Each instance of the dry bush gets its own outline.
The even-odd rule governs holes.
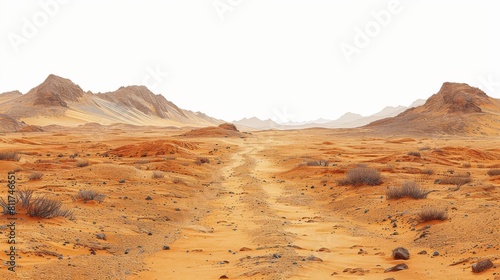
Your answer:
[[[31,204],[31,200],[33,196],[33,190],[21,190],[17,192],[18,198],[18,202],[21,203],[21,207],[25,208],[29,208],[29,207]]]
[[[164,178],[165,176],[163,172],[159,171],[153,171],[152,177],[153,179],[157,179]]]
[[[40,180],[44,175],[43,173],[39,172],[34,172],[29,175],[28,174],[28,178],[30,181],[35,180]]]
[[[89,165],[89,162],[86,160],[79,160],[76,162],[76,166],[79,167],[85,167]]]
[[[431,149],[432,148],[426,146],[421,148],[420,147],[419,151],[426,151]]]
[[[436,183],[441,184],[448,184],[452,185],[461,186],[471,182],[472,180],[469,174],[456,174],[452,176],[443,177],[437,180],[436,179]]]
[[[33,200],[27,209],[28,214],[32,217],[49,218],[61,216],[66,218],[72,216],[73,211],[66,209],[62,209],[62,202],[55,200],[49,199],[45,197],[37,197],[34,201]]]
[[[136,164],[146,164],[150,163],[150,159],[141,159],[137,161]]]
[[[421,157],[421,156],[420,152],[416,151],[411,151],[406,154],[410,156],[420,157]]]
[[[210,163],[210,160],[207,158],[199,158],[194,162],[199,165],[203,164]]]
[[[500,175],[500,169],[491,169],[489,170],[488,170],[487,174],[490,176],[496,176]]]
[[[74,200],[80,200],[84,202],[92,201],[92,200],[96,201],[100,203],[102,202],[105,196],[102,194],[92,190],[80,190],[77,195],[74,196]]]
[[[461,164],[463,168],[470,168],[471,167],[471,163],[469,162],[465,162]]]
[[[19,161],[20,157],[18,153],[19,152],[11,151],[6,151],[4,152],[0,152],[0,160],[8,160]]]
[[[379,185],[383,182],[382,181],[381,176],[379,171],[375,169],[363,166],[359,166],[352,169],[347,172],[346,177],[338,181],[339,186],[348,185],[352,185],[356,186],[363,185],[372,185],[370,186]]]
[[[182,179],[178,178],[173,178],[172,181],[172,183],[177,184],[185,184],[185,183]]]
[[[421,188],[417,183],[413,182],[404,182],[400,188],[394,187],[389,187],[387,191],[386,192],[386,198],[389,199],[401,199],[399,198],[409,197],[415,199],[423,199],[427,197],[428,193],[425,189]]]
[[[329,162],[325,160],[318,160],[314,161],[310,161],[306,162],[306,165],[309,166],[328,166]]]
[[[441,209],[434,206],[424,206],[418,215],[423,221],[442,220],[440,221],[447,219],[447,212],[445,209]]]
[[[422,171],[421,169],[421,174],[432,175],[434,174],[434,170],[430,169],[423,169]]]

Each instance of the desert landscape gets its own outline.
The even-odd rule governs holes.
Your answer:
[[[498,228],[500,216],[500,101],[467,84],[445,82],[428,100],[393,117],[382,119],[358,128],[317,128],[277,130],[260,130],[237,126],[199,113],[183,110],[144,87],[125,87],[110,93],[85,92],[67,79],[52,75],[27,93],[11,92],[0,95],[1,122],[0,153],[0,171],[2,175],[2,248],[0,278],[5,279],[440,279],[499,279],[500,232]],[[15,272],[8,270],[12,265],[11,251],[15,252]],[[13,183],[9,175],[15,175],[15,193],[8,192]],[[16,197],[15,210],[11,209],[9,195]],[[15,230],[9,226],[14,216]],[[12,238],[16,249],[9,249]]]

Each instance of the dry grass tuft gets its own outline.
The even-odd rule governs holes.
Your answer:
[[[210,163],[210,160],[207,158],[199,158],[194,162],[199,165],[204,164],[206,164]]]
[[[415,199],[425,199],[427,196],[429,192],[428,192],[424,189],[418,186],[418,184],[414,182],[404,182],[402,186],[400,188],[394,187],[389,187],[387,191],[386,192],[386,198],[389,199],[400,199],[405,197],[409,197]]]
[[[422,171],[421,169],[421,174],[429,175],[433,175],[434,174],[434,170],[430,169],[423,169]]]
[[[28,174],[28,178],[30,181],[35,180],[40,180],[44,175],[43,173],[39,172],[34,172],[29,175]]]
[[[91,200],[96,201],[99,203],[101,203],[104,199],[105,195],[102,194],[92,190],[80,190],[77,195],[73,196],[74,200],[80,200],[84,202],[93,201]]]
[[[160,171],[153,171],[152,178],[155,179],[160,179],[165,177],[164,173]]]
[[[11,151],[6,151],[4,152],[0,152],[0,160],[8,160],[19,161],[20,157],[18,153],[19,152]]]
[[[86,160],[79,160],[76,162],[76,166],[79,167],[84,167],[89,166],[89,162]]]
[[[309,166],[328,166],[329,162],[325,160],[316,160],[314,161],[310,161],[306,162],[306,165]]]
[[[441,184],[446,184],[460,186],[470,183],[472,180],[470,175],[468,174],[456,174],[452,176],[443,177],[437,180],[436,179],[436,183]]]
[[[347,172],[346,177],[338,181],[338,185],[342,186],[347,185],[352,185],[356,186],[365,185],[372,185],[370,186],[380,185],[382,182],[381,176],[379,171],[375,169],[363,166],[359,166],[353,169],[352,169]]]
[[[444,209],[437,208],[436,206],[424,206],[418,215],[424,222],[427,221],[438,220],[442,221],[446,219],[447,219],[447,211]]]
[[[411,151],[406,154],[410,156],[420,157],[421,157],[421,156],[420,152],[416,151]]]
[[[491,169],[489,170],[488,170],[487,174],[490,176],[496,176],[500,175],[500,169]]]

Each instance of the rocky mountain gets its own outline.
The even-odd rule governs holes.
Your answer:
[[[411,108],[400,114],[395,117],[383,119],[372,123],[364,127],[386,134],[439,134],[468,135],[489,134],[500,135],[500,100],[492,98],[479,89],[462,83],[455,83],[445,82],[437,93],[433,95],[421,106]]]
[[[0,95],[0,112],[18,121],[23,121],[27,124],[44,126],[54,124],[70,126],[75,126],[87,123],[97,123],[105,125],[119,123],[135,125],[182,126],[189,126],[200,127],[219,124],[223,122],[210,117],[204,114],[181,109],[161,95],[156,95],[144,86],[134,86],[122,87],[113,92],[101,93],[84,92],[81,88],[70,80],[53,75],[49,75],[44,82],[24,95],[18,92],[5,93]]]

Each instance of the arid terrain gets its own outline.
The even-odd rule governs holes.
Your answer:
[[[0,229],[3,239],[1,279],[441,279],[499,279],[500,221],[500,101],[467,84],[446,83],[421,106],[413,107],[394,117],[382,119],[360,128],[332,129],[325,128],[257,131],[247,130],[202,114],[184,110],[144,87],[123,87],[114,92],[101,94],[87,93],[69,80],[51,75],[43,83],[24,94],[13,92],[0,94],[0,158],[2,222]],[[16,179],[14,195],[9,188],[14,188],[8,174],[13,172]],[[9,195],[18,199],[14,207]]]
[[[475,136],[397,137],[375,137],[363,130],[350,131],[318,129],[314,130],[238,133],[225,126],[229,136],[210,130],[195,131],[159,128],[144,128],[120,125],[106,127],[89,125],[74,129],[53,128],[43,132],[7,133],[1,136],[0,151],[18,151],[17,160],[0,160],[0,172],[4,173],[2,195],[7,196],[7,172],[16,170],[18,190],[34,190],[35,194],[62,201],[65,208],[74,210],[73,217],[33,218],[19,211],[16,229],[17,266],[15,276],[4,267],[0,272],[1,279],[388,279],[500,279],[499,262],[500,176],[489,176],[488,171],[500,168],[500,138]],[[382,183],[376,186],[339,184],[349,171],[360,164],[380,171]],[[424,199],[387,199],[387,188],[400,186],[405,182],[414,182],[431,193]],[[418,214],[428,205],[447,212],[444,221],[422,221]],[[105,196],[101,203],[90,201],[85,203],[73,198],[81,190],[94,190]],[[496,266],[478,274],[472,272],[471,265],[483,259],[490,259]],[[391,254],[396,247],[405,247],[410,253],[410,260],[394,260]],[[440,182],[457,176],[470,177],[470,181],[461,185]],[[384,273],[386,269],[405,262],[409,269]],[[4,251],[9,250],[5,225],[2,229]],[[34,172],[43,173],[41,179],[28,180]],[[3,224],[7,225],[7,215],[2,215]],[[6,262],[5,253],[0,259]]]

